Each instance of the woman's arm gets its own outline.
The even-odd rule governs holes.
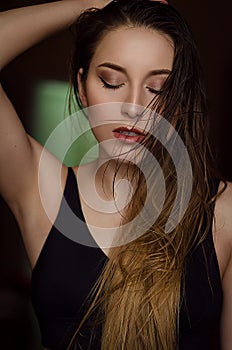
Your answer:
[[[222,283],[223,287],[223,307],[221,323],[221,338],[222,350],[232,349],[232,183],[228,183],[228,187],[222,195],[221,213],[222,219],[222,232],[225,241],[228,245],[230,252],[228,262],[226,266],[224,274]]]
[[[42,40],[52,34],[69,26],[78,16],[83,11],[91,7],[96,7],[101,8],[111,1],[101,0],[66,0],[64,1],[56,1],[56,2],[39,5],[31,6],[15,9],[0,13],[0,70],[18,55]]]
[[[221,338],[222,350],[225,350],[232,349],[232,253],[230,259],[230,260],[226,269],[226,271],[223,280],[223,287],[224,295],[223,304],[223,308],[221,324]],[[231,232],[232,234],[232,229]]]
[[[38,164],[42,148],[35,140],[27,135],[19,118],[13,106],[0,85],[0,193],[4,198],[15,214],[27,211],[38,192],[37,180]],[[70,25],[82,11],[90,7],[101,7],[109,1],[98,0],[66,0],[52,3],[21,8],[4,12],[0,14],[0,67],[3,68],[15,57],[41,40],[54,33]]]
[[[226,190],[221,194],[217,200],[215,209],[216,219],[215,225],[216,229],[216,244],[218,247],[219,259],[222,276],[223,298],[223,305],[221,319],[221,350],[227,350],[232,349],[232,183],[228,183]]]

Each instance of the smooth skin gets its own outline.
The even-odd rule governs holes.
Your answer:
[[[42,204],[38,184],[38,168],[43,147],[35,140],[26,133],[16,112],[1,86],[0,88],[0,192],[14,214],[19,225],[29,259],[33,269],[41,250],[58,212],[67,175],[67,167],[63,165],[53,156],[46,151],[46,163],[42,170],[41,192],[48,194],[46,205],[52,215],[49,220]],[[19,54],[50,35],[69,26],[82,11],[93,6],[101,8],[110,1],[84,1],[64,0],[48,4],[33,6],[5,12],[0,14],[0,67],[3,68]],[[231,330],[232,318],[232,217],[232,186],[229,182],[227,189],[217,200],[215,210],[215,217],[213,231],[213,237],[221,275],[224,297],[221,325],[222,350],[232,349],[232,334]],[[82,102],[87,106],[97,101],[101,102],[101,96],[94,96],[92,92],[93,84],[97,84],[96,76],[105,73],[104,78],[110,79],[108,83],[112,85],[125,84],[119,89],[113,92],[109,90],[97,90],[103,93],[108,102],[115,101],[137,103],[145,105],[152,92],[147,89],[153,87],[154,83],[159,84],[147,75],[150,65],[144,68],[138,69],[136,75],[133,71],[133,65],[121,61],[116,57],[111,55],[110,60],[123,66],[126,70],[126,74],[117,74],[111,69],[96,70],[96,60],[101,58],[96,54],[90,66],[86,89],[81,89]],[[90,216],[86,207],[82,206],[87,223]],[[105,49],[105,57],[108,55],[106,42],[100,53]],[[168,60],[163,68],[172,69]],[[166,38],[163,37],[162,41],[171,47]],[[106,227],[110,220],[104,217]],[[94,220],[98,221],[103,219],[96,216]],[[80,80],[81,70],[78,75]],[[155,38],[155,32],[151,38]],[[17,35],[18,40],[14,41]]]
[[[89,184],[95,181],[98,193],[103,200],[114,203],[112,191],[115,173],[115,167],[119,158],[124,159],[116,176],[116,181],[126,176],[128,169],[128,160],[137,161],[141,158],[141,148],[137,147],[132,143],[121,142],[114,138],[113,132],[116,128],[125,127],[131,128],[134,126],[141,131],[149,130],[154,121],[146,114],[137,121],[137,115],[142,108],[148,105],[162,87],[172,69],[174,53],[172,40],[168,37],[150,29],[122,27],[106,34],[98,46],[91,61],[86,82],[82,84],[82,68],[78,74],[79,96],[84,107],[104,105],[99,113],[95,110],[92,117],[91,108],[88,114],[88,118],[94,134],[99,144],[99,156],[97,160],[78,168],[78,184],[85,196],[80,196],[82,208],[87,222],[92,225],[89,229],[94,239],[98,242],[98,230],[94,226],[109,227],[119,227],[121,218],[119,213],[104,213],[104,208],[98,199],[96,209],[87,204],[93,195],[93,191],[89,191]],[[120,205],[116,200],[121,201],[124,193],[126,198],[126,188],[116,198],[115,212]],[[107,255],[107,248],[98,243]],[[96,174],[95,179],[90,179],[90,174]],[[105,161],[105,166],[100,166],[101,160]],[[104,239],[104,244],[110,246],[109,242]],[[105,160],[110,158],[110,164]],[[147,53],[144,58],[144,52]]]

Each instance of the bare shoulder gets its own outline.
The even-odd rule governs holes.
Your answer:
[[[232,316],[232,183],[228,182],[225,190],[218,198],[216,202],[215,213],[215,226],[216,246],[218,250],[219,258],[219,263],[222,263],[223,272],[222,277],[223,299],[223,305],[221,319],[221,346],[222,350],[232,349],[232,334],[231,330]],[[223,188],[223,184],[220,184],[219,192]]]
[[[215,223],[218,229],[223,229],[223,231],[227,233],[228,239],[231,246],[232,248],[232,183],[227,181],[226,186],[226,187],[223,192],[219,195],[216,201],[215,212],[216,221]],[[223,190],[224,186],[224,184],[222,181],[219,186],[219,193]]]
[[[220,269],[221,270],[222,280],[225,273],[228,265],[232,255],[232,182],[226,182],[226,188],[222,191],[224,187],[224,182],[220,182],[218,193],[222,192],[216,199],[215,210],[214,227],[213,231],[215,246],[218,257]]]

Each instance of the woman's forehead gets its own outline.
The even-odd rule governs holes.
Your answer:
[[[110,31],[105,35],[99,43],[94,54],[91,62],[91,66],[96,68],[106,62],[111,62],[123,67],[128,71],[133,70],[143,69],[144,71],[158,69],[172,69],[174,53],[173,44],[170,38],[166,35],[155,30],[141,27],[121,27],[116,30]]]

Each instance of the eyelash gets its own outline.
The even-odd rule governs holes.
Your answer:
[[[99,78],[103,84],[103,88],[109,89],[116,90],[120,88],[124,85],[124,83],[117,85],[112,85],[107,83],[103,78],[99,77]],[[147,87],[148,91],[155,94],[159,94],[163,91],[161,90],[156,90],[152,88]]]
[[[119,85],[112,85],[108,84],[105,80],[100,77],[99,77],[101,81],[103,84],[103,88],[109,89],[116,90],[120,88],[125,84],[123,83]]]
[[[162,90],[156,90],[152,88],[147,87],[147,88],[150,92],[158,95],[159,94],[161,94]]]

